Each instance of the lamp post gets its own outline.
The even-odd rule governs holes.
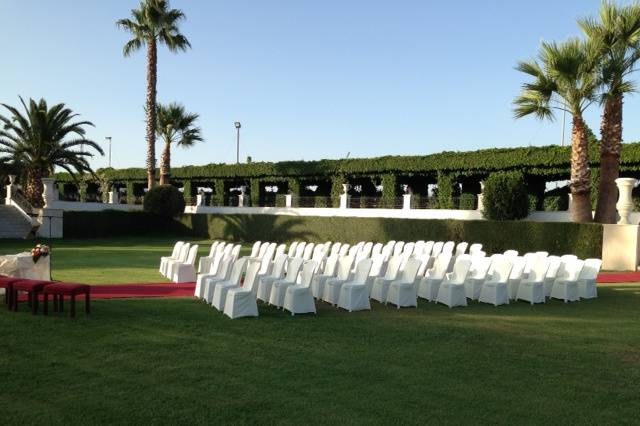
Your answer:
[[[240,133],[241,123],[239,122],[235,122],[234,124],[237,131],[237,162],[239,165],[239,149]]]
[[[111,147],[112,137],[105,137],[105,141],[106,139],[109,145],[108,154],[108,167],[111,167]]]

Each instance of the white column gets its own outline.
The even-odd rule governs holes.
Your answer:
[[[479,211],[483,211],[483,200],[484,194],[483,196],[484,188],[484,183],[482,180],[480,183],[481,190],[480,194],[477,195],[477,210]]]
[[[241,186],[240,189],[241,193],[238,197],[238,207],[244,207],[245,205],[245,198],[246,186]]]
[[[196,197],[196,206],[203,206],[205,203],[205,196],[202,194],[197,194]]]
[[[632,191],[637,180],[633,178],[617,178],[615,181],[618,188],[619,196],[616,206],[620,218],[617,224],[630,224],[629,217],[633,209]]]
[[[286,194],[285,197],[285,206],[288,207],[292,207],[292,194]]]
[[[343,192],[340,196],[340,209],[344,209],[348,208],[350,196],[347,193],[351,186],[348,184],[342,184]]]
[[[108,191],[108,204],[118,204],[119,202],[118,192],[114,191],[110,191],[109,193]]]
[[[42,194],[44,202],[44,207],[47,207],[57,200],[54,199],[54,191],[53,193],[55,178],[42,178],[43,188],[43,194]]]
[[[15,181],[16,177],[15,175],[9,175],[9,183],[6,187],[6,195],[5,204],[9,205],[11,204],[12,192],[12,187]]]
[[[411,209],[411,199],[412,195],[410,194],[403,194],[403,208],[404,210],[408,210]]]

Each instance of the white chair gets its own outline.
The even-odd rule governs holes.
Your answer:
[[[258,282],[257,290],[255,291],[257,299],[261,300],[266,303],[269,299],[273,282],[283,278],[286,264],[289,259],[293,259],[284,254],[282,254],[276,258],[270,275],[259,277]]]
[[[424,240],[420,240],[415,242],[413,253],[414,256],[417,257],[423,254],[424,253],[424,249],[426,245],[426,243]]]
[[[337,280],[341,282],[346,282],[349,278],[351,273],[352,267],[355,261],[355,256],[343,256],[338,258],[337,268],[337,272],[335,276],[327,277],[320,280],[316,285],[314,296],[319,299],[324,299],[326,287],[327,282],[331,280]]]
[[[418,270],[422,262],[415,258],[410,258],[406,263],[405,267],[399,279],[392,282],[391,283],[388,290],[386,303],[390,303],[395,304],[397,308],[414,306],[417,307],[417,295],[415,279]]]
[[[306,260],[310,260],[313,254],[315,248],[315,244],[314,243],[310,243],[306,245],[302,254],[302,259],[306,261]]]
[[[302,258],[303,255],[307,244],[306,242],[299,242],[294,255],[293,257],[298,258]]]
[[[166,272],[167,263],[171,260],[177,260],[180,253],[182,247],[185,243],[182,241],[177,241],[174,245],[172,252],[170,256],[165,256],[161,257],[160,265],[159,268],[159,272],[164,276]]]
[[[356,262],[360,262],[359,261],[364,259],[370,257],[372,252],[373,247],[373,243],[371,242],[366,242],[366,243],[362,245],[357,255],[356,256]]]
[[[444,246],[444,242],[440,241],[436,241],[432,247],[431,256],[436,257],[440,254],[441,254]]]
[[[342,245],[340,248],[338,255],[341,257],[347,256],[350,249],[350,245],[345,243],[346,244],[342,244]]]
[[[518,257],[519,253],[517,250],[508,250],[504,251],[503,255],[507,257],[512,258]]]
[[[412,256],[415,248],[415,242],[407,242],[409,243],[405,243],[402,253],[405,258]]]
[[[462,242],[458,243],[455,249],[455,257],[465,254],[466,251],[469,245],[467,242]]]
[[[453,256],[453,252],[455,247],[455,242],[451,241],[449,241],[444,244],[442,249],[442,253],[448,254],[452,254]]]
[[[478,299],[480,302],[493,304],[496,306],[509,303],[508,283],[512,267],[511,260],[515,258],[502,255],[494,258],[492,262],[492,275],[484,282]]]
[[[287,266],[287,272],[284,278],[273,282],[270,293],[269,300],[269,304],[279,308],[283,306],[284,298],[287,287],[295,285],[301,267],[304,261],[299,257],[290,259]]]
[[[338,255],[339,252],[342,244],[339,242],[334,242],[330,250],[329,256]]]
[[[430,240],[425,243],[422,253],[426,255],[431,256],[432,252],[435,242],[431,240]]]
[[[333,305],[337,305],[340,293],[341,286],[346,282],[364,282],[366,285],[366,281],[371,265],[371,259],[363,259],[356,266],[354,278],[350,280],[349,278],[349,274],[344,274],[342,268],[349,261],[345,261],[345,263],[339,265],[339,273],[337,278],[328,279],[325,283],[323,291],[323,300]],[[365,277],[361,277],[363,273]]]
[[[432,268],[427,271],[424,278],[421,281],[418,288],[418,297],[420,297],[430,301],[436,301],[440,285],[444,279],[451,258],[451,254],[441,254],[436,259]]]
[[[464,283],[472,263],[472,259],[470,255],[462,255],[457,258],[452,272],[446,274],[445,278],[439,287],[436,301],[446,305],[451,308],[457,306],[467,306],[467,300],[465,287]]]
[[[218,282],[227,280],[231,271],[231,266],[235,261],[231,255],[224,257],[221,261],[219,269],[216,275],[212,276],[207,276],[203,277],[202,282],[202,298],[206,303],[211,304],[213,296],[213,292],[215,283]]]
[[[402,241],[397,241],[394,246],[392,255],[395,256],[397,256],[401,254],[403,250],[404,246],[405,243]]]
[[[283,304],[283,310],[288,310],[292,315],[307,313],[316,313],[315,301],[310,287],[317,265],[313,260],[305,261],[300,272],[301,279],[299,284],[288,286],[286,288]]]
[[[374,257],[382,254],[382,251],[384,247],[382,243],[376,243],[373,247],[371,253],[371,257],[374,258]]]
[[[199,246],[197,245],[191,246],[186,259],[185,258],[185,262],[173,264],[173,272],[171,278],[172,282],[178,283],[179,282],[192,282],[196,281],[196,275],[195,262]]]
[[[226,296],[228,289],[240,286],[242,275],[246,268],[248,259],[247,257],[239,258],[234,264],[229,279],[211,284],[213,287],[213,295],[211,305],[219,310],[223,310],[224,308]]]
[[[230,253],[232,248],[230,244],[227,250],[220,249],[219,245],[211,264],[210,263],[209,269],[206,273],[198,274],[196,281],[196,285],[194,293],[195,297],[202,299],[204,298],[205,288],[205,283],[206,279],[213,278],[226,278],[218,276],[220,272],[222,261],[226,256],[228,258],[229,262],[233,261]]]
[[[174,259],[168,259],[165,264],[165,269],[163,274],[166,278],[171,279],[173,272],[173,265],[177,263],[181,263],[185,261],[189,253],[191,245],[190,243],[184,243],[181,247],[178,256]]]
[[[482,251],[483,245],[479,243],[473,243],[469,248],[469,254],[472,255],[477,252],[478,252]]]
[[[381,303],[386,303],[389,286],[398,276],[400,267],[403,261],[402,256],[394,256],[389,260],[384,277],[378,277],[373,279],[373,280],[369,297]]]
[[[473,256],[470,270],[464,283],[465,287],[466,297],[473,300],[478,300],[484,282],[491,266],[492,258]]]
[[[258,257],[259,252],[261,245],[261,241],[256,241],[252,246],[252,248],[249,256],[252,257]]]
[[[533,306],[534,303],[545,303],[544,284],[545,277],[550,263],[546,257],[534,256],[531,265],[531,269],[527,277],[521,280],[517,290],[516,300],[522,300],[530,302]]]
[[[278,244],[274,257],[274,259],[283,254],[285,254],[284,253],[286,249],[286,244],[280,244],[279,246]]]
[[[242,246],[241,244],[236,244],[238,245],[234,245],[231,251],[231,255],[235,258],[233,259],[236,260],[240,257],[239,256]]]
[[[578,301],[579,299],[578,280],[585,262],[581,260],[577,259],[567,259],[563,264],[563,270],[561,275],[555,280],[549,297],[562,300],[566,303],[570,301]]]
[[[324,268],[321,274],[315,274],[312,281],[311,286],[311,290],[313,297],[318,298],[322,296],[325,281],[335,276],[336,270],[337,265],[340,258],[337,254],[328,257],[325,263]]]
[[[584,299],[597,298],[596,280],[602,264],[601,259],[586,259],[578,280],[578,289],[579,297]]]
[[[560,257],[556,256],[547,256],[548,267],[544,281],[544,291],[545,297],[549,297],[554,283],[559,274],[562,275],[562,261]],[[531,263],[538,256],[536,255],[530,258]]]
[[[271,245],[272,243],[267,242],[263,242],[260,246],[258,253],[256,257],[261,258],[263,257],[268,249]]]
[[[257,260],[259,260],[261,264],[258,274],[258,276],[266,276],[270,271],[273,264],[273,260],[276,249],[276,243],[271,243],[266,249],[262,256],[258,256]]]
[[[518,288],[521,281],[523,279],[524,271],[526,264],[526,260],[523,256],[518,256],[514,258],[510,258],[512,265],[511,273],[510,273],[508,281],[508,289],[509,299],[514,300],[516,299]]]
[[[371,257],[372,263],[369,274],[367,278],[366,283],[369,288],[369,293],[371,290],[375,279],[381,277],[386,272],[386,268],[387,262],[384,255],[379,253]]]
[[[223,242],[215,241],[210,245],[210,250],[208,255],[200,257],[198,263],[198,273],[206,273],[209,269],[211,263],[215,257],[218,247],[221,243],[224,244]]]
[[[354,277],[351,281],[341,283],[338,289],[338,293],[336,305],[351,312],[357,310],[370,309],[368,285],[366,281],[373,263],[372,259],[368,258],[362,260],[358,263]]]
[[[295,257],[294,256],[295,254],[297,249],[298,243],[297,241],[293,241],[289,247],[288,254],[287,254],[289,258]]]
[[[255,297],[255,293],[258,280],[258,273],[260,266],[260,261],[253,259],[249,259],[244,281],[242,287],[229,288],[226,295],[223,313],[232,319],[250,316],[258,316],[257,303]]]
[[[395,242],[389,242],[383,246],[382,253],[385,257],[387,261],[389,260],[392,255]]]

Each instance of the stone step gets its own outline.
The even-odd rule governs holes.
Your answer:
[[[0,205],[0,238],[26,238],[29,234],[31,230],[31,224],[19,211],[16,207],[7,205]]]

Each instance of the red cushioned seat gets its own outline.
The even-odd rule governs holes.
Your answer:
[[[85,284],[63,283],[55,283],[46,286],[42,291],[46,294],[52,294],[73,295],[84,294],[90,292],[90,286]]]
[[[26,279],[22,279],[18,281],[15,281],[13,284],[14,291],[25,291],[29,292],[36,291],[41,291],[45,286],[53,284],[51,281],[47,281]]]
[[[85,311],[88,315],[90,312],[90,302],[91,286],[85,284],[65,283],[52,283],[52,284],[45,286],[43,290],[44,300],[44,314],[48,315],[48,303],[49,295],[53,295],[54,308],[54,312],[63,311],[64,297],[69,296],[71,304],[71,317],[75,317],[75,299],[77,295],[85,294]]]
[[[12,307],[13,283],[22,280],[22,278],[11,277],[3,275],[0,275],[0,288],[4,288],[5,290],[4,303],[10,308]]]

